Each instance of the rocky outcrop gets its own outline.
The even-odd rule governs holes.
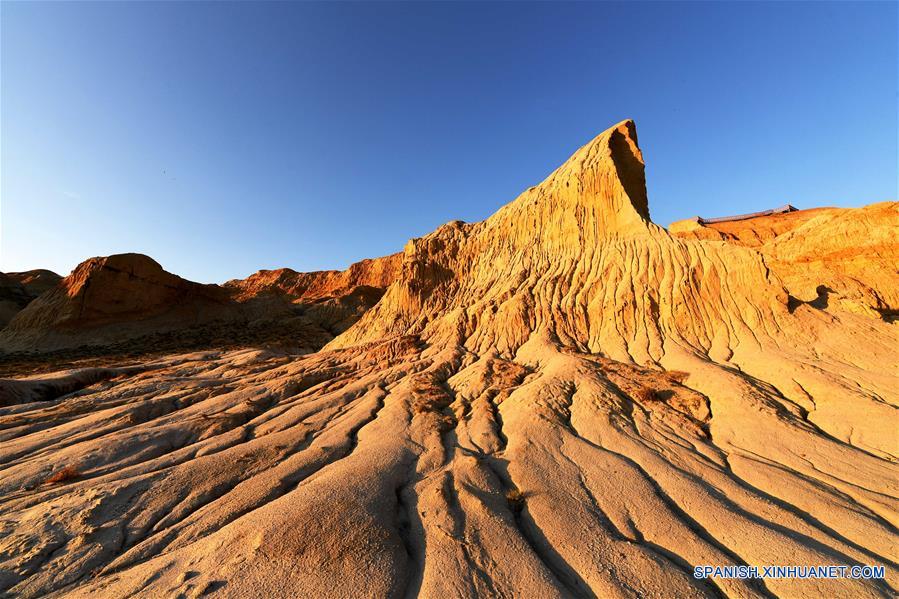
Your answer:
[[[831,310],[845,310],[874,317],[892,319],[899,311],[899,245],[896,234],[899,229],[899,202],[884,202],[857,209],[818,208],[736,222],[701,225],[691,221],[679,221],[671,225],[670,231],[679,238],[726,242],[753,248],[765,256],[767,264],[781,279],[796,302],[806,302]]]
[[[473,224],[452,223],[423,238],[412,240],[404,250],[402,275],[377,306],[329,347],[337,348],[403,333],[422,334],[425,338],[481,350],[492,348],[510,355],[537,331],[541,329],[565,344],[627,360],[653,364],[663,357],[665,341],[676,339],[707,352],[719,336],[756,323],[759,317],[773,319],[787,311],[788,295],[758,253],[737,247],[710,247],[680,242],[649,220],[642,160],[633,123],[627,120],[595,138],[538,186],[531,188],[487,220]]]
[[[49,270],[39,269],[22,272],[0,273],[0,329],[4,328],[14,316],[29,304],[35,298],[54,287],[62,278],[58,275]]]
[[[39,349],[54,349],[68,346],[110,343],[150,333],[200,325],[218,320],[234,318],[236,313],[228,293],[216,285],[202,285],[185,280],[162,269],[160,265],[149,257],[138,254],[122,254],[108,257],[89,259],[78,266],[72,273],[17,314],[0,334],[0,346],[6,350]]]
[[[237,299],[245,300],[257,297],[264,293],[272,293],[283,296],[295,302],[300,302],[347,295],[358,287],[366,287],[384,290],[398,277],[401,264],[401,254],[394,254],[382,258],[368,259],[352,264],[349,268],[343,271],[334,270],[300,273],[290,269],[262,270],[245,279],[228,281],[224,287],[235,290]]]
[[[58,284],[62,277],[54,272],[46,269],[35,269],[29,271],[5,273],[6,277],[21,284],[31,296],[36,297],[53,288]]]
[[[397,279],[401,265],[401,254],[393,254],[385,257],[363,260],[342,271],[333,270],[302,273],[289,269],[267,270],[260,271],[245,279],[228,281],[225,286],[237,301],[253,307],[256,313],[270,312],[270,306],[287,304],[307,318],[321,325],[332,335],[342,333],[380,300],[386,288]]]
[[[895,597],[899,510],[897,325],[826,302],[801,300],[787,274],[778,274],[773,261],[803,263],[810,281],[835,265],[880,291],[867,266],[895,251],[895,238],[878,238],[884,206],[832,215],[814,226],[832,237],[810,238],[812,217],[787,230],[771,225],[772,251],[755,242],[670,233],[650,222],[640,151],[633,122],[624,121],[595,138],[545,180],[481,223],[453,222],[407,244],[398,264],[385,269],[383,297],[323,350],[300,356],[259,349],[194,353],[31,376],[9,385],[0,423],[0,589],[22,597],[171,596],[370,597]],[[346,289],[374,289],[347,275],[304,276],[266,272],[228,286],[247,307],[258,299],[302,306]],[[692,567],[702,565],[869,566],[883,566],[884,579],[696,579]],[[843,250],[860,231],[873,237],[853,255],[834,255],[840,235]]]
[[[685,239],[726,240],[746,246],[756,248],[784,233],[802,225],[810,219],[820,214],[839,209],[829,208],[814,208],[805,210],[798,210],[784,213],[741,220],[709,223],[699,221],[695,218],[677,221],[668,225],[669,232]]]
[[[13,279],[4,273],[0,273],[0,329],[2,329],[11,319],[34,299],[33,295],[29,294],[21,283]]]
[[[397,277],[399,255],[359,262],[344,271],[298,273],[289,269],[259,272],[246,279],[230,281],[223,286],[198,284],[169,273],[149,257],[137,253],[88,259],[24,310],[30,298],[24,286],[11,278],[0,290],[5,289],[16,309],[6,329],[0,332],[0,351],[50,351],[85,346],[117,346],[130,341],[129,351],[152,350],[160,344],[171,349],[180,347],[163,338],[166,334],[188,331],[183,347],[203,347],[205,339],[220,341],[230,327],[235,340],[265,341],[265,337],[278,338],[278,327],[291,329],[299,338],[292,346],[305,351],[314,350],[347,328],[380,299],[384,289]],[[24,279],[33,287],[45,282],[47,277],[36,276]],[[256,334],[246,335],[244,330],[261,328]]]

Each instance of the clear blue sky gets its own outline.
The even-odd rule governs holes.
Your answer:
[[[1,3],[2,26],[0,268],[5,271],[47,267],[65,274],[86,257],[130,251],[150,254],[171,271],[201,282],[218,282],[281,266],[304,270],[344,267],[355,260],[399,251],[405,242],[453,219],[481,220],[540,180],[594,135],[623,118],[635,118],[646,160],[651,216],[662,225],[686,216],[740,213],[784,204],[855,206],[897,197],[897,3],[396,4],[178,3]]]

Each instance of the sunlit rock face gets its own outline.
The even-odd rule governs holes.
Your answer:
[[[896,239],[899,228],[899,202],[883,202],[857,209],[817,208],[741,221],[702,225],[688,221],[679,221],[671,225],[671,232],[680,238],[718,240],[754,248],[765,256],[767,265],[777,273],[792,296],[798,300],[817,303],[820,308],[834,302],[844,310],[891,320],[899,313],[899,278],[896,266],[899,262],[899,244]]]
[[[365,265],[355,276],[334,274],[311,282],[298,273],[271,270],[224,286],[231,303],[273,294],[290,302],[339,295],[359,286],[382,290],[323,349],[302,355],[257,349],[204,351],[44,374],[2,383],[0,418],[0,587],[15,596],[413,597],[891,597],[897,580],[897,333],[891,315],[896,309],[896,204],[827,212],[790,224],[743,221],[740,230],[676,227],[673,234],[651,223],[636,127],[626,120],[595,138],[546,179],[479,224],[451,223],[407,244],[404,253]],[[873,564],[886,566],[886,580],[696,580],[693,565],[790,565]]]

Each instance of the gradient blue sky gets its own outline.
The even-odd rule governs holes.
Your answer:
[[[130,251],[150,254],[171,271],[195,280],[213,283],[284,265],[300,270],[344,267],[355,260],[399,251],[405,242],[453,219],[481,220],[547,175],[583,143],[624,117],[635,118],[645,156],[651,215],[660,224],[697,214],[709,216],[757,210],[782,204],[855,206],[897,197],[897,3],[306,4],[264,3],[1,3],[0,140],[0,269],[7,271],[46,267],[65,274],[86,257]]]

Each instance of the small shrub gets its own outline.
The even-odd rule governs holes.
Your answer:
[[[643,403],[655,401],[659,399],[656,391],[650,388],[641,386],[633,390],[631,394],[633,399],[635,399],[639,402]]]
[[[437,428],[439,432],[443,433],[447,432],[451,430],[457,425],[457,421],[455,417],[451,415],[445,414],[439,414],[437,417]]]
[[[417,415],[426,413],[432,411],[432,407],[428,402],[422,401],[417,400],[413,402],[412,409],[413,413]]]
[[[673,370],[671,371],[666,371],[665,376],[670,380],[677,383],[682,383],[689,375],[689,373],[682,371]]]
[[[45,483],[52,484],[57,484],[69,481],[77,478],[81,476],[80,471],[76,468],[71,466],[67,466],[56,472],[46,479]]]
[[[524,494],[518,489],[509,489],[506,493],[506,499],[510,507],[514,513],[519,513],[524,509],[525,498]]]

